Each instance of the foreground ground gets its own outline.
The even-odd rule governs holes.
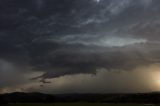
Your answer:
[[[37,104],[39,103],[33,104],[35,103],[30,104],[32,103],[29,103],[25,104],[10,104],[6,106],[160,106],[160,103],[159,105],[157,104],[158,105],[152,104],[116,104],[102,103],[57,103],[53,104],[55,103],[49,104],[41,104],[43,103],[39,104],[41,103]]]

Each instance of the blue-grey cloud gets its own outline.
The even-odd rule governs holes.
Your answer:
[[[44,73],[43,75],[36,78],[46,79],[58,77],[70,74],[77,74],[81,73],[90,74],[95,74],[98,69],[104,68],[108,70],[131,70],[136,67],[155,63],[159,61],[159,39],[160,41],[159,33],[160,17],[159,12],[160,8],[159,4],[160,0],[86,0],[29,0],[25,1],[17,0],[6,0],[4,1],[0,1],[0,13],[1,11],[0,20],[0,58],[6,61],[13,63],[16,67],[21,66],[24,68],[31,67],[29,71],[39,71]]]

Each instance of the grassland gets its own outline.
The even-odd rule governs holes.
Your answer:
[[[18,104],[10,104],[6,106],[160,106],[160,104],[154,105],[156,104],[121,104],[117,103],[119,104],[115,104],[111,103],[113,104],[105,103],[53,103],[47,104],[43,103],[45,104],[39,103],[34,103],[36,104],[32,103],[28,103],[24,104],[16,103]]]

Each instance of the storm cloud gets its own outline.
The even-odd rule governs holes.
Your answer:
[[[105,69],[109,71],[114,71],[118,70],[123,71],[130,71],[140,67],[158,63],[160,62],[160,50],[159,48],[160,44],[159,40],[160,26],[160,17],[159,13],[160,9],[160,0],[24,0],[26,1],[18,0],[0,0],[0,68],[0,74],[8,76],[9,75],[3,72],[6,70],[15,73],[10,70],[14,70],[22,75],[27,73],[38,72],[42,72],[43,74],[39,76],[35,76],[31,79],[41,79],[43,80],[55,78],[67,75],[86,74],[96,74],[101,69]],[[0,79],[0,83],[6,83],[1,77]],[[17,76],[15,75],[11,77]]]

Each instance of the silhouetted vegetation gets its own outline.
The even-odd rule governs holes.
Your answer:
[[[53,95],[38,93],[18,93],[19,92],[15,93],[5,94],[0,95],[1,104],[2,102],[3,104],[10,103],[57,103],[61,102],[66,103],[72,102],[73,103],[79,102],[78,103],[82,102],[95,103],[152,103],[156,104],[160,103],[160,93],[148,93],[130,94],[57,94]]]

